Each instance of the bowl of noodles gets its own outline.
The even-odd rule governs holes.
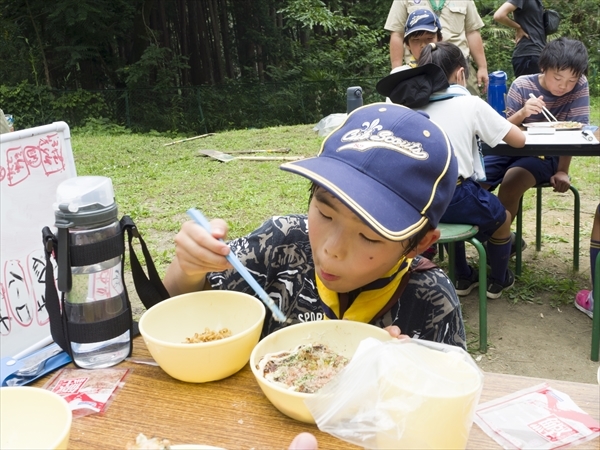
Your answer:
[[[139,330],[151,355],[163,370],[172,377],[185,382],[201,383],[223,379],[239,371],[248,361],[253,348],[259,340],[265,316],[265,307],[261,301],[247,294],[231,291],[215,291],[209,290],[176,296],[156,304],[144,313],[139,322]]]
[[[307,423],[316,423],[304,402],[341,371],[351,359],[362,340],[370,337],[385,341],[393,339],[387,331],[369,324],[346,320],[323,320],[287,326],[265,337],[256,345],[250,357],[250,367],[262,391],[272,404],[282,413],[296,420]]]

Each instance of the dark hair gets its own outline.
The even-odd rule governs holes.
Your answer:
[[[444,39],[443,38],[441,30],[439,30],[435,33],[429,31],[423,30],[419,30],[404,36],[404,38],[403,42],[408,45],[409,39],[419,37],[425,34],[426,33],[436,34],[437,36],[437,41],[440,42]]]
[[[426,226],[418,232],[408,238],[408,243],[404,251],[402,256],[404,256],[413,250],[417,249],[418,245],[425,235],[431,230],[436,229],[428,222]],[[309,206],[316,191],[320,186],[312,181],[309,188]]]
[[[466,60],[461,50],[454,44],[447,42],[439,42],[437,43],[430,43],[422,49],[418,64],[420,66],[430,63],[432,63],[440,67],[444,72],[448,78],[460,67],[464,68],[465,72],[465,78],[468,79],[469,73],[469,68]]]
[[[583,43],[577,40],[561,37],[547,43],[539,56],[538,65],[543,72],[549,69],[560,70],[570,69],[577,77],[587,74],[588,66],[588,53],[586,48]]]

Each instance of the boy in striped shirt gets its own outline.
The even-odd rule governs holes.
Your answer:
[[[562,37],[548,43],[540,55],[539,62],[541,73],[521,76],[514,81],[509,90],[506,103],[506,112],[509,122],[518,125],[523,123],[547,121],[541,111],[544,106],[560,121],[570,121],[589,124],[590,106],[588,82],[586,76],[588,65],[588,53],[582,42]],[[487,180],[481,185],[492,190],[501,183],[497,196],[514,219],[517,213],[520,199],[527,190],[541,183],[550,183],[556,192],[566,192],[570,186],[570,180],[568,174],[571,156],[550,157],[524,156],[517,157],[488,155],[484,159]],[[530,98],[531,92],[535,98]]]

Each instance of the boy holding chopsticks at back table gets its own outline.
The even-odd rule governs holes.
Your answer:
[[[538,64],[542,73],[518,77],[512,84],[509,90],[506,103],[506,112],[508,120],[517,126],[523,123],[544,122],[552,118],[548,113],[552,114],[558,121],[570,121],[588,124],[590,112],[589,91],[587,78],[588,56],[585,46],[579,41],[562,37],[548,43],[540,55]],[[517,213],[520,199],[527,190],[541,183],[550,183],[556,192],[565,192],[570,188],[569,169],[571,156],[549,157],[526,156],[516,157],[488,155],[484,157],[487,180],[481,184],[486,188],[493,189],[500,184],[498,197],[514,219]]]

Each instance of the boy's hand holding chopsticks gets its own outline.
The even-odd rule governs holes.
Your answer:
[[[542,113],[546,119],[550,122],[556,122],[557,120],[550,112],[545,106],[545,102],[543,100],[543,96],[535,97],[534,93],[529,94],[530,99],[525,103],[524,107],[525,113],[525,117],[528,117],[533,114],[538,114]]]

